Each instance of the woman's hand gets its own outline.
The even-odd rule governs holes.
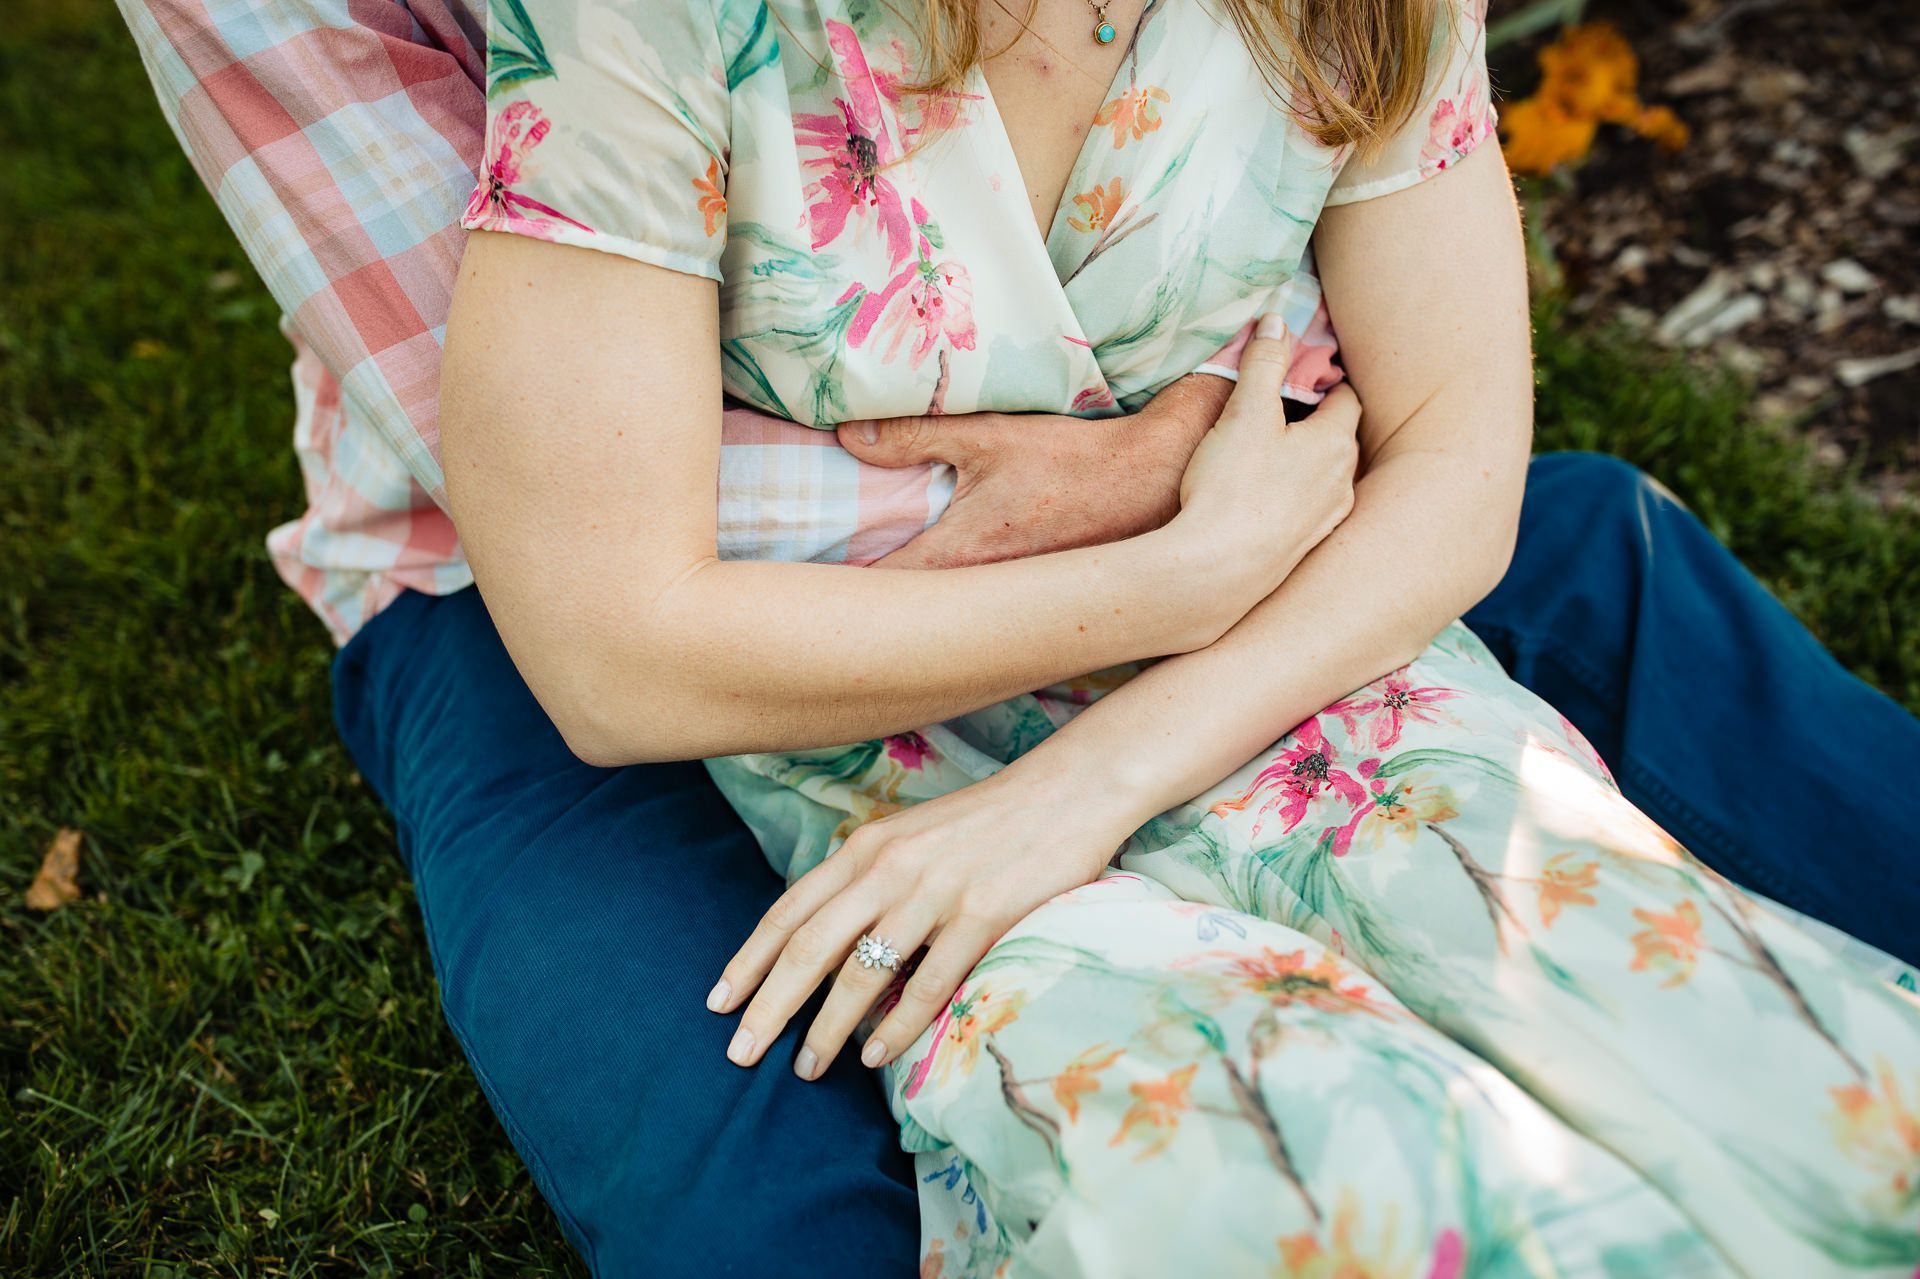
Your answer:
[[[1270,566],[1274,588],[1344,520],[1353,507],[1361,404],[1345,382],[1335,387],[1309,417],[1289,425],[1281,410],[1279,389],[1290,362],[1291,343],[1281,337],[1256,336],[1246,347],[1240,366],[1240,380],[1213,429],[1201,440],[1188,465],[1180,487],[1181,512],[1172,527],[1192,529],[1203,545],[1257,557]]]
[[[894,976],[886,968],[864,967],[851,955],[860,936],[870,934],[896,948],[904,963],[925,944],[929,948],[860,1055],[864,1065],[880,1066],[902,1052],[931,1023],[982,956],[1007,930],[1046,900],[1093,880],[1138,823],[1090,781],[1023,770],[1019,761],[990,778],[859,827],[837,851],[789,887],[729,963],[707,1003],[714,1012],[729,1012],[752,995],[727,1054],[737,1065],[753,1066],[818,986],[831,975],[832,988],[795,1061],[795,1072],[809,1081],[821,1075]],[[1075,814],[1070,828],[1059,821],[1062,811]]]

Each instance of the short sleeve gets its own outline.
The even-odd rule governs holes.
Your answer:
[[[1379,197],[1404,189],[1452,167],[1495,132],[1485,51],[1485,0],[1437,0],[1433,40],[1421,103],[1405,125],[1368,157],[1350,154],[1331,187],[1326,203],[1335,206]]]
[[[717,280],[726,234],[726,175],[730,113],[725,60],[711,0],[689,0],[678,6],[650,0],[490,0],[488,55],[488,116],[481,172],[461,224],[469,229],[505,232],[594,249]]]

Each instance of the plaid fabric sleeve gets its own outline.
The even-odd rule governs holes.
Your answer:
[[[309,503],[303,516],[273,531],[267,543],[277,567],[342,641],[403,588],[446,594],[472,582],[444,508],[444,481],[438,458],[438,380],[445,323],[465,233],[458,227],[479,171],[485,123],[485,13],[436,0],[415,0],[407,7],[379,0],[119,0],[167,120],[286,317],[283,326],[294,346],[295,442]],[[737,410],[724,419],[720,500],[721,553],[729,557],[871,560],[937,519],[952,486],[939,470],[880,471],[830,446],[833,437]]]
[[[402,5],[363,0],[119,0],[161,101],[181,143],[295,331],[338,379],[349,416],[370,426],[435,500],[444,493],[437,453],[437,388],[441,338],[464,234],[457,225],[475,176],[484,124],[482,31],[474,15],[434,0]]]
[[[283,327],[294,344],[295,443],[308,500],[306,513],[269,535],[274,564],[341,641],[403,588],[446,594],[471,582],[445,511],[437,451],[440,344],[463,236],[456,224],[472,181],[482,125],[483,28],[471,13],[428,0],[405,7],[380,0],[119,0],[171,128],[286,316]]]
[[[268,538],[275,564],[342,641],[403,588],[446,594],[472,582],[447,515],[438,452],[438,381],[445,324],[465,232],[458,226],[480,169],[486,120],[485,13],[440,0],[118,0],[172,128],[286,317],[284,328],[295,345],[296,441],[309,509]],[[738,408],[724,416],[718,496],[722,556],[869,563],[932,524],[950,501],[953,477],[944,466],[889,470],[862,465],[822,433]]]

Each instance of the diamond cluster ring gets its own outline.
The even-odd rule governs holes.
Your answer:
[[[867,933],[859,939],[854,951],[854,957],[865,969],[884,968],[891,972],[897,972],[901,959],[899,952],[888,942]]]

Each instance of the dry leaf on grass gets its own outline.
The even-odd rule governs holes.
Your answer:
[[[82,895],[77,881],[82,833],[77,829],[61,828],[49,843],[40,868],[25,894],[25,903],[31,908],[45,912],[55,910]]]

